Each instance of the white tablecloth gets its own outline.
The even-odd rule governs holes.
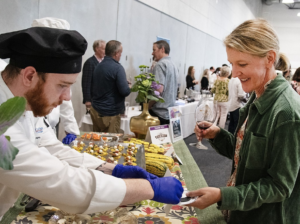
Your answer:
[[[183,138],[185,138],[194,133],[194,128],[196,123],[195,116],[195,111],[198,104],[198,101],[197,101],[183,105],[178,106],[181,110],[181,120],[182,126]]]
[[[128,118],[121,118],[121,122],[120,127],[123,131],[124,129],[124,134],[128,134],[133,135],[135,134],[130,131],[130,119],[132,116],[136,116],[142,113],[142,111],[139,111],[139,106],[132,106],[128,108],[128,111],[126,111],[127,117]],[[81,119],[79,123],[79,128],[83,127],[85,123],[86,124],[87,124],[82,131],[92,131],[92,127],[88,126],[93,124],[92,121],[90,114],[85,114]]]
[[[178,106],[181,110],[182,115],[181,116],[183,138],[185,138],[194,133],[194,129],[196,121],[195,120],[195,110],[198,104],[198,101],[194,102],[183,105]],[[121,118],[121,123],[120,127],[123,131],[124,129],[124,134],[128,134],[132,135],[133,134],[130,130],[130,119],[132,116],[136,116],[142,113],[138,109],[138,107],[129,107],[128,114],[127,118]],[[83,123],[87,124],[92,125],[92,121],[90,115],[88,114],[84,115],[79,123],[79,127],[81,127]],[[90,130],[83,130],[86,131],[92,131]]]

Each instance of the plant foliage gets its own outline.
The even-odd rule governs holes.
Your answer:
[[[0,106],[0,167],[5,170],[12,170],[13,168],[13,163],[12,163],[19,151],[18,149],[13,146],[10,142],[10,137],[8,136],[4,136],[4,134],[8,128],[12,126],[20,117],[24,112],[25,110],[26,102],[25,98],[21,97],[15,97],[8,100],[2,104]]]
[[[164,102],[164,100],[160,95],[159,90],[161,86],[158,81],[155,80],[155,76],[151,73],[147,72],[149,67],[144,65],[140,65],[142,66],[139,66],[141,72],[142,73],[137,76],[135,76],[135,82],[131,89],[131,92],[138,92],[138,94],[136,98],[136,102],[139,103],[147,103],[151,100],[158,102]]]

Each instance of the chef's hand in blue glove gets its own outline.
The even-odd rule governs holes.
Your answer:
[[[170,177],[165,177],[153,179],[148,180],[152,186],[154,192],[154,196],[152,200],[163,203],[170,204],[177,204],[179,203],[182,196],[183,190],[183,188],[181,182],[175,178],[168,176]]]
[[[77,136],[73,134],[69,134],[71,133],[67,134],[66,136],[62,141],[63,144],[69,144],[76,139]]]
[[[150,179],[154,179],[158,178],[158,177],[148,172],[140,167],[136,166],[124,166],[120,164],[117,164],[114,168],[112,174],[112,176],[120,178],[138,178],[150,180]]]

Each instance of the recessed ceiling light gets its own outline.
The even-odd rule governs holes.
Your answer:
[[[294,3],[294,0],[282,0],[282,3]]]
[[[300,17],[300,12],[296,15]]]

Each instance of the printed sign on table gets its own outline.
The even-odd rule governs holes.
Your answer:
[[[181,111],[179,106],[174,106],[176,107],[170,107],[168,108],[170,121],[170,130],[171,134],[172,142],[175,142],[179,140],[183,139],[182,127],[181,118],[180,120],[181,115]]]
[[[155,126],[149,127],[149,129],[145,140],[150,142],[150,137],[153,144],[161,145],[162,144],[171,142],[171,140],[169,130],[169,125],[158,125],[160,126]]]

